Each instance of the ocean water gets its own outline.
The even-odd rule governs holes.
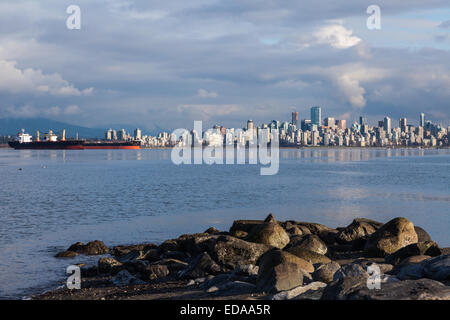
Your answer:
[[[99,150],[61,151],[0,149],[0,299],[21,298],[63,285],[66,279],[65,268],[74,263],[95,263],[98,258],[81,256],[70,259],[55,259],[53,255],[77,241],[103,240],[108,246],[146,242],[157,242],[186,233],[200,232],[212,226],[225,230],[229,228],[233,220],[242,218],[264,219],[271,211],[279,221],[289,219],[322,223],[332,227],[349,225],[354,217],[366,217],[385,222],[395,217],[404,216],[425,229],[443,247],[450,247],[450,150],[388,149],[280,149],[280,172],[273,176],[260,176],[260,165],[173,165],[170,159],[171,150]]]

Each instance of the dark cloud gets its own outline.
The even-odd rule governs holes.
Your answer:
[[[0,64],[15,61],[16,72],[30,75],[20,84],[2,81],[7,75],[0,75],[0,114],[27,112],[41,113],[60,120],[68,120],[86,125],[107,125],[111,123],[134,123],[150,128],[157,126],[167,128],[187,126],[195,119],[203,119],[211,124],[220,122],[228,126],[242,126],[248,117],[259,123],[273,119],[288,119],[291,111],[296,108],[302,118],[308,117],[310,105],[323,105],[325,115],[356,117],[362,113],[375,118],[390,114],[394,117],[406,116],[413,118],[424,110],[448,119],[450,75],[448,48],[422,46],[378,45],[366,37],[366,8],[373,1],[320,1],[311,5],[300,1],[210,0],[179,1],[79,0],[78,4],[82,10],[82,29],[70,31],[65,28],[66,9],[73,1],[50,0],[41,3],[30,0],[15,1],[7,0],[0,3]],[[393,16],[448,6],[448,1],[390,1],[379,1],[383,15]],[[352,29],[346,21],[357,21],[361,27]],[[70,88],[65,96],[57,94],[61,88]],[[379,31],[387,40],[392,35],[383,29]],[[444,43],[430,33],[429,38]],[[37,81],[33,74],[43,74]],[[13,85],[22,90],[12,90]]]

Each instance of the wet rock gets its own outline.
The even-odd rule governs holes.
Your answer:
[[[122,263],[126,263],[137,259],[142,259],[145,257],[145,253],[142,252],[144,251],[138,250],[133,250],[123,255],[118,257],[117,260]]]
[[[141,277],[144,280],[154,280],[162,278],[168,276],[170,272],[167,266],[165,265],[155,264],[157,265],[150,265],[146,266],[143,270],[140,271]]]
[[[318,236],[311,234],[310,235],[306,235],[300,238],[296,241],[290,243],[289,247],[295,247],[309,250],[315,252],[319,254],[324,255],[327,253],[328,249],[326,245]]]
[[[185,261],[189,258],[189,255],[184,252],[178,251],[168,251],[164,253],[163,253],[161,257],[163,259],[174,259],[178,260]]]
[[[362,218],[358,218],[353,220],[351,224],[344,229],[340,231],[336,239],[338,243],[343,244],[352,244],[356,240],[360,240],[370,235],[380,228],[384,224],[368,219]]]
[[[101,241],[97,240],[89,242],[87,244],[81,243],[83,242],[78,242],[70,246],[67,251],[71,251],[76,252],[80,254],[91,255],[98,255],[105,254],[109,252],[109,248]]]
[[[409,264],[405,265],[397,272],[396,277],[401,280],[415,280],[420,279],[424,277],[423,267],[421,263],[411,263],[413,264]]]
[[[145,284],[145,282],[132,275],[126,270],[122,270],[113,277],[111,281],[116,286],[120,287],[124,286],[133,285]]]
[[[220,264],[223,265],[232,270],[239,264],[256,264],[261,255],[271,249],[272,247],[268,245],[250,242],[245,241],[231,236],[220,236],[215,244],[212,254],[212,258]]]
[[[184,279],[193,278],[205,277],[207,275],[214,274],[212,275],[218,274],[221,270],[220,266],[216,262],[212,260],[208,253],[205,252],[198,256],[191,262],[187,268],[180,273],[180,278]]]
[[[312,275],[312,276],[315,282],[316,281],[322,282],[328,284],[332,282],[333,282],[334,274],[342,267],[336,262],[332,261],[332,262],[325,264],[322,265],[316,269]]]
[[[434,280],[441,281],[450,281],[450,255],[442,255],[440,256],[425,260],[422,263],[423,267],[423,271],[426,277]]]
[[[430,236],[424,229],[418,226],[414,226],[414,228],[418,237],[418,242],[432,241],[431,237]]]
[[[115,259],[114,258],[110,258],[104,257],[105,258],[100,258],[98,261],[98,272],[102,274],[114,274],[118,272],[122,269],[123,264]]]
[[[84,277],[93,277],[98,276],[99,272],[98,271],[98,267],[96,266],[84,266],[80,268],[81,276]]]
[[[297,246],[287,249],[286,251],[313,264],[320,263],[326,264],[331,262],[331,260],[327,257],[326,256],[310,250],[308,250],[298,246]]]
[[[55,257],[60,258],[71,258],[79,255],[78,253],[73,251],[67,250],[65,251],[63,251],[56,254]]]
[[[365,254],[370,257],[384,257],[395,252],[400,249],[410,244],[417,243],[418,239],[416,232],[415,232],[413,223],[405,218],[400,217],[392,220],[385,224],[375,232],[369,236],[364,249]]]
[[[426,241],[424,242],[420,242],[408,245],[385,257],[386,262],[394,265],[398,264],[408,257],[421,255],[436,256],[440,255],[441,251],[438,246],[436,242],[432,241]]]
[[[145,252],[151,249],[156,248],[157,248],[157,245],[153,243],[148,243],[146,244],[128,245],[124,245],[114,246],[112,250],[112,255],[118,257],[120,257],[129,253],[132,251],[141,251]]]
[[[313,272],[314,268],[310,263],[287,252],[282,251],[278,249],[274,249],[264,254],[260,259],[257,283],[258,290],[273,293],[292,289],[303,284],[303,278],[309,273]]]
[[[309,291],[315,291],[320,289],[326,287],[326,283],[320,282],[313,282],[307,285],[297,287],[290,290],[280,292],[272,296],[271,300],[289,300],[297,297]]]
[[[379,290],[371,290],[367,288],[361,288],[347,295],[347,298],[353,300],[450,300],[450,288],[439,282],[428,279],[420,279],[418,280],[409,280],[394,282],[383,284]]]
[[[258,243],[265,244],[282,249],[289,243],[290,239],[287,233],[274,218],[273,215],[269,215],[263,223],[256,226],[251,230],[246,240],[252,242]]]
[[[262,220],[237,220],[233,222],[233,224],[229,230],[230,234],[233,234],[238,231],[242,231],[248,233],[256,226],[261,224],[265,222]]]

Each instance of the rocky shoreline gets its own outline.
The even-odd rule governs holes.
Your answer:
[[[440,248],[424,230],[405,218],[396,218],[384,224],[379,222],[363,218],[356,219],[348,226],[334,229],[317,223],[290,221],[278,222],[271,213],[265,220],[236,220],[228,231],[221,231],[212,227],[202,233],[183,235],[175,239],[167,240],[160,244],[149,243],[117,246],[109,248],[101,241],[73,244],[67,250],[56,255],[57,258],[69,260],[76,255],[101,255],[96,266],[80,265],[82,282],[80,290],[63,288],[32,297],[37,300],[62,299],[99,299],[104,300],[127,299],[175,299],[198,300],[204,299],[255,300],[450,300],[450,248]]]

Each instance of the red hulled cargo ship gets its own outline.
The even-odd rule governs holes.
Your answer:
[[[65,137],[65,130],[63,130],[62,137],[58,140],[57,136],[51,131],[45,135],[45,139],[41,141],[39,133],[38,131],[34,142],[31,135],[25,133],[23,129],[17,136],[16,140],[8,143],[11,148],[18,149],[51,149],[74,150],[97,149],[140,149],[140,141],[121,141],[85,140],[73,139],[75,140],[67,139]]]

